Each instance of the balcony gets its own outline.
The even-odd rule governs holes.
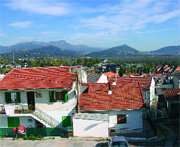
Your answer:
[[[0,104],[0,114],[6,114],[5,109],[5,105],[14,106],[14,114],[31,113],[35,112],[33,111],[35,110],[31,110],[28,105],[29,104]]]

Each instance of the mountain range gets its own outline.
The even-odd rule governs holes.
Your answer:
[[[127,45],[122,45],[120,46],[114,47],[109,49],[97,52],[93,52],[86,55],[86,56],[93,57],[110,58],[108,57],[117,58],[123,56],[133,56],[144,55],[144,53],[137,50]]]
[[[14,50],[18,50],[20,49],[24,51],[24,50],[28,50],[32,49],[39,48],[51,45],[62,49],[72,50],[82,52],[90,52],[90,51],[92,52],[102,50],[106,48],[104,48],[92,47],[84,45],[74,45],[69,43],[64,40],[58,40],[58,41],[42,42],[35,41],[27,42],[22,42],[9,46],[0,46],[0,53],[3,53],[8,52]]]
[[[143,52],[133,48],[127,45],[123,45],[107,49],[103,48],[98,48],[82,45],[73,45],[63,40],[58,40],[60,41],[42,42],[33,41],[31,42],[23,42],[10,46],[0,46],[0,52],[2,57],[6,57],[11,58],[13,53],[15,54],[15,57],[20,57],[18,58],[25,57],[78,57],[82,56],[82,54],[86,56],[86,57],[107,58],[117,58],[125,56],[130,56],[128,57],[135,56],[146,56],[171,55],[180,55],[180,46],[169,46],[161,48],[157,50],[147,52]]]
[[[160,49],[149,52],[152,54],[166,55],[179,54],[180,54],[180,46],[166,46],[168,47],[164,47]]]

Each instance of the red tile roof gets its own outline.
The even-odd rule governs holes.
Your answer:
[[[176,69],[176,71],[179,71],[180,70],[180,66],[179,65]]]
[[[109,77],[118,77],[119,75],[119,74],[111,72],[106,72],[108,73],[102,73],[105,75]]]
[[[117,81],[118,83],[125,82],[135,82],[139,83],[141,88],[144,89],[149,89],[150,88],[151,80],[153,78],[149,77],[126,77],[128,78],[124,77],[119,77],[118,79],[117,77]]]
[[[68,88],[72,87],[73,82],[76,78],[76,74],[74,73],[70,73],[69,70],[71,68],[67,67],[48,67],[46,68],[29,68],[15,69],[10,72],[4,77],[2,81],[0,81],[0,90],[15,89],[37,89],[56,88]]]
[[[80,110],[110,110],[129,109],[139,109],[144,107],[144,100],[142,92],[140,87],[138,83],[134,83],[133,82],[129,83],[121,83],[116,85],[112,85],[111,83],[111,88],[112,94],[108,94],[109,88],[109,84],[107,83],[102,84],[97,83],[89,84],[89,92],[86,94],[81,94],[80,101]]]
[[[152,78],[154,76],[160,78],[161,77],[166,75],[160,74],[156,74],[152,73],[151,76]]]
[[[180,94],[180,89],[172,89],[174,90],[170,90],[164,91],[164,97],[166,98],[177,95],[180,95],[179,92]]]
[[[170,66],[166,65],[162,68],[165,69],[169,67]]]

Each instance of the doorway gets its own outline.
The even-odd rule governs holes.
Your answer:
[[[28,107],[29,110],[35,110],[35,103],[34,96],[34,92],[27,92],[27,95]]]

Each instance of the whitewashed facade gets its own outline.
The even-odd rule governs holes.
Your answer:
[[[97,83],[108,83],[108,80],[106,75],[102,74],[101,75],[99,79],[98,79]]]
[[[108,116],[107,114],[91,113],[93,114],[87,113],[77,113],[73,118],[73,128],[74,136],[83,137],[103,137],[105,138],[109,136],[108,133],[108,124],[109,124],[108,120]]]
[[[74,82],[72,88],[52,89],[43,89],[39,90],[35,89],[31,90],[8,90],[11,94],[11,99],[13,99],[13,95],[17,92],[21,93],[20,94],[20,100],[21,102],[17,104],[15,103],[10,103],[6,104],[5,99],[5,94],[7,91],[0,91],[0,112],[4,112],[4,105],[11,105],[15,107],[15,112],[13,115],[9,116],[4,113],[0,113],[0,128],[8,127],[8,117],[18,117],[20,122],[20,125],[24,125],[26,127],[36,127],[36,121],[40,122],[45,127],[54,127],[59,126],[57,127],[62,127],[62,123],[63,119],[62,117],[70,116],[72,118],[73,114],[75,111],[75,107],[77,103],[77,98],[76,94],[77,94],[76,86],[76,82]],[[34,91],[35,111],[31,113],[26,113],[24,112],[16,114],[16,108],[20,109],[21,110],[23,108],[28,109],[28,101],[27,92],[31,91]],[[55,102],[50,102],[50,98],[49,93],[50,91],[54,91],[54,99],[56,97],[55,92],[60,92],[65,90],[68,91],[68,100],[67,102],[59,100]]]

